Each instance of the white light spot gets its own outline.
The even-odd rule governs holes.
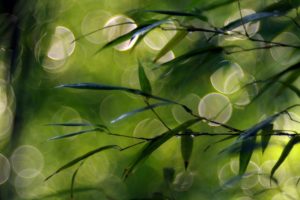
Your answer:
[[[105,24],[104,27],[115,25],[117,26],[110,27],[106,29],[103,31],[108,41],[109,42],[119,37],[128,33],[136,28],[137,28],[137,26],[132,19],[122,15],[117,15],[108,20]],[[125,41],[120,44],[116,45],[115,48],[116,49],[120,51],[124,51],[128,50],[133,47],[134,43],[136,42],[138,38],[137,37],[132,40],[132,41],[129,39]],[[123,23],[129,23],[127,24],[121,24]]]
[[[198,111],[200,116],[205,117],[211,120],[213,120],[220,123],[226,123],[230,118],[232,114],[232,106],[228,97],[218,93],[210,93],[203,97],[200,102],[198,107]],[[213,123],[209,123],[210,126],[218,126],[217,124]]]
[[[10,164],[8,160],[4,155],[0,154],[0,185],[5,183],[9,178],[10,174]]]
[[[194,174],[192,172],[188,171],[183,171],[176,175],[174,182],[172,186],[173,189],[181,192],[189,190],[193,184],[194,178]]]
[[[18,175],[19,176],[26,178],[32,178],[38,175],[41,171],[44,165],[44,160],[43,156],[40,151],[36,148],[32,146],[28,145],[24,145],[19,147],[12,153],[11,160],[12,166],[14,170]]]
[[[244,75],[242,68],[236,63],[234,63],[226,60],[221,62],[218,66],[218,70],[213,73],[210,78],[212,84],[215,89],[220,92],[226,94],[231,94],[235,92],[240,89],[240,82]]]
[[[149,119],[145,119],[138,123],[135,128],[133,134],[133,136],[140,137],[144,137],[149,138],[154,137],[161,134],[162,133],[166,131],[167,131],[166,127],[164,127],[164,126],[160,121],[156,119],[152,119],[148,118]]]
[[[275,47],[270,49],[271,54],[274,60],[283,65],[290,65],[295,63],[295,62],[299,61],[300,56],[299,55],[299,50],[295,49],[296,48],[284,47]],[[281,33],[273,39],[273,42],[283,43],[285,44],[292,45],[296,45],[300,46],[300,41],[298,37],[294,34],[289,32],[283,32]]]
[[[108,18],[109,20],[110,14],[107,12],[102,10],[98,10],[89,13],[85,16],[82,22],[81,27],[82,33],[83,35],[88,34],[85,37],[88,41],[93,43],[96,44],[102,44],[104,40],[103,32],[102,30],[98,31],[95,31],[102,28],[107,20]],[[91,32],[95,32],[91,34],[89,34]]]
[[[55,30],[54,36],[53,36],[51,44],[47,56],[48,54],[48,57],[54,60],[63,60],[65,59],[73,53],[75,48],[75,44],[74,39],[75,39],[74,35],[68,28],[61,26],[57,26]]]

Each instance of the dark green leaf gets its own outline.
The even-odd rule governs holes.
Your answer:
[[[238,19],[230,23],[222,28],[225,31],[229,31],[234,29],[238,27],[243,25],[243,23],[246,24],[250,22],[252,22],[260,20],[271,17],[276,17],[284,15],[284,13],[279,12],[275,11],[273,12],[263,12],[255,13],[245,16],[244,15],[242,19]]]
[[[70,88],[79,89],[98,90],[113,90],[122,91],[134,94],[143,96],[145,97],[163,101],[175,104],[182,105],[174,101],[160,97],[152,95],[153,94],[146,93],[140,90],[129,88],[117,86],[106,85],[102,84],[88,83],[77,83],[75,84],[65,84],[57,86],[56,88]]]
[[[141,162],[145,160],[158,148],[167,141],[178,133],[184,131],[189,127],[198,122],[199,122],[200,119],[192,119],[180,125],[174,129],[166,132],[147,143],[142,150],[137,156],[129,167],[129,168],[124,171],[124,178],[126,179],[129,175]]]
[[[283,82],[281,82],[283,85],[292,91],[300,98],[300,91],[296,86],[289,84],[287,84]]]
[[[239,166],[239,175],[243,175],[246,171],[247,167],[249,163],[253,152],[255,148],[256,138],[256,136],[254,136],[244,139],[241,145],[239,160],[240,165]]]
[[[148,79],[144,69],[140,61],[139,62],[138,71],[139,79],[140,87],[143,92],[151,94],[152,92],[151,84],[150,83],[149,79]]]
[[[277,162],[276,163],[273,167],[270,174],[270,177],[274,177],[273,176],[276,171],[284,161],[287,157],[292,149],[293,149],[294,145],[295,145],[300,142],[300,136],[294,136],[294,138],[293,136],[283,150]]]
[[[84,130],[76,132],[66,134],[58,136],[53,137],[48,139],[49,140],[56,140],[66,138],[75,136],[83,134],[92,132],[97,131],[101,131],[104,129],[98,128],[93,128],[95,129]]]
[[[175,172],[174,168],[164,168],[163,170],[164,180],[169,184],[171,184],[174,180],[175,176]]]
[[[144,10],[144,12],[148,12],[161,14],[173,16],[180,16],[191,17],[195,17],[204,21],[207,21],[207,19],[205,16],[201,15],[197,14],[199,13],[187,12],[178,11],[164,10]]]
[[[85,161],[81,162],[77,169],[75,170],[72,176],[71,182],[70,195],[71,199],[73,199],[74,195],[74,188],[76,177],[78,173],[79,169],[80,169],[84,162]]]
[[[67,163],[58,169],[53,173],[45,179],[45,181],[49,180],[52,177],[62,171],[70,167],[71,167],[77,163],[97,153],[104,151],[104,150],[113,149],[121,150],[121,147],[120,147],[116,145],[109,145],[101,147],[100,147],[89,152],[83,155],[78,157]]]
[[[186,61],[186,60],[198,55],[211,52],[212,53],[218,53],[222,51],[223,49],[222,47],[210,46],[211,47],[206,47],[200,48],[187,52],[187,53],[177,57],[172,60],[162,64],[161,66],[173,65],[182,63],[182,62]]]
[[[170,103],[168,102],[163,102],[161,103],[151,104],[151,105],[138,109],[128,112],[124,114],[123,114],[110,122],[113,123],[114,123],[128,117],[136,114],[142,112],[149,110],[150,110],[157,107],[162,106],[170,105]]]
[[[181,137],[181,152],[184,163],[185,168],[186,170],[189,164],[190,158],[192,153],[193,147],[193,137],[189,135],[184,135],[182,136]]]
[[[179,44],[179,42],[183,40],[188,33],[187,31],[178,31],[172,39],[168,41],[168,43],[161,49],[157,55],[154,60],[154,62],[156,62],[168,52],[178,44]]]
[[[270,124],[266,126],[267,127],[262,128],[261,137],[261,144],[262,148],[262,152],[263,154],[268,145],[271,137],[271,135],[273,132],[273,124]]]

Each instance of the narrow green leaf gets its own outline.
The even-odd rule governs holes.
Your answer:
[[[124,171],[124,178],[126,179],[140,163],[148,158],[153,152],[167,141],[178,133],[184,131],[191,126],[196,123],[200,121],[200,119],[192,119],[178,126],[174,129],[172,130],[170,130],[164,133],[147,143],[142,150],[137,156],[129,167],[129,168]]]
[[[273,12],[261,12],[255,13],[245,16],[244,15],[242,19],[238,19],[230,23],[222,28],[225,31],[229,31],[234,29],[238,27],[243,25],[243,23],[246,24],[250,22],[258,21],[267,18],[272,17],[276,17],[284,15],[286,13],[280,12],[275,11]]]
[[[239,159],[239,164],[240,162],[239,169],[239,175],[243,175],[246,171],[247,167],[249,163],[253,152],[255,148],[256,138],[256,136],[253,136],[249,138],[245,138],[242,143],[241,146],[240,154]]]
[[[153,62],[156,62],[168,52],[174,48],[178,43],[179,45],[179,42],[183,40],[188,33],[187,31],[178,31],[172,39],[168,41],[168,42],[159,52],[155,58]]]
[[[184,135],[182,136],[181,137],[181,152],[184,163],[184,164],[185,169],[187,169],[189,165],[190,158],[192,153],[193,147],[193,137],[189,135]]]
[[[150,83],[149,79],[148,79],[144,69],[140,61],[139,62],[138,71],[139,79],[140,87],[143,92],[151,94],[152,92],[151,84]]]
[[[124,114],[123,114],[110,122],[113,123],[114,123],[119,121],[128,117],[136,114],[142,112],[158,107],[161,106],[171,105],[170,104],[169,102],[163,102],[161,103],[151,104],[151,105],[138,109],[128,112]]]
[[[65,84],[57,86],[56,88],[68,88],[79,89],[98,90],[105,90],[114,91],[114,90],[118,91],[122,91],[133,94],[143,96],[145,97],[163,101],[179,105],[182,105],[174,101],[160,97],[152,95],[153,94],[146,93],[140,90],[136,89],[129,88],[125,87],[115,86],[101,84],[91,83],[77,83],[75,84]]]
[[[96,54],[109,47],[111,47],[126,41],[129,40],[130,40],[131,43],[134,39],[144,35],[153,29],[163,24],[172,21],[170,20],[154,20],[147,22],[144,24],[138,26],[138,27],[127,33],[118,37],[107,43],[98,50],[95,54]]]
[[[79,169],[80,169],[84,162],[85,161],[81,162],[77,169],[75,170],[73,174],[71,179],[71,183],[70,194],[71,200],[73,200],[74,194],[74,189],[76,177],[78,173]]]
[[[84,130],[80,131],[66,134],[53,137],[48,139],[49,140],[56,140],[65,138],[72,137],[83,134],[97,131],[103,131],[103,129],[99,128],[96,128],[92,129]]]
[[[107,129],[107,127],[103,125],[99,124],[82,123],[52,123],[50,124],[46,124],[49,126],[65,126],[69,127],[70,125],[70,127],[75,126],[75,127],[80,126],[86,127],[87,126],[100,127],[106,129]]]
[[[283,82],[281,82],[282,84],[293,92],[300,98],[300,89],[295,86],[291,84],[287,84]]]
[[[271,138],[271,134],[273,133],[273,124],[270,124],[266,126],[267,127],[262,128],[261,137],[261,144],[262,148],[262,152],[263,154],[266,149],[268,145]]]
[[[182,55],[177,57],[172,60],[162,64],[161,67],[163,66],[173,65],[177,65],[195,56],[206,53],[218,53],[222,51],[223,49],[222,47],[212,46],[208,46],[210,47],[197,48],[199,49],[192,50]],[[161,68],[160,67],[156,67],[159,68]]]
[[[85,154],[76,158],[69,162],[64,165],[58,169],[53,173],[46,178],[45,181],[49,180],[52,177],[62,171],[70,167],[71,167],[77,163],[97,153],[104,151],[104,150],[113,149],[121,150],[122,148],[116,145],[106,145],[108,146],[103,146],[88,152]]]
[[[201,15],[197,14],[199,13],[189,12],[178,11],[164,10],[144,10],[144,12],[156,13],[161,14],[173,16],[177,16],[190,17],[195,17],[204,21],[207,21],[207,18],[205,16]]]
[[[273,167],[271,171],[270,175],[271,179],[276,171],[284,161],[287,157],[292,149],[293,149],[294,145],[295,145],[300,142],[300,136],[295,136],[293,137],[292,137],[283,150],[278,160],[274,166]]]

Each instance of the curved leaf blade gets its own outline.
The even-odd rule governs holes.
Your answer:
[[[128,112],[124,114],[123,114],[110,122],[113,123],[114,123],[119,121],[128,117],[136,114],[142,112],[152,109],[157,107],[162,106],[170,105],[171,104],[167,102],[163,102],[161,103],[151,104],[151,105],[138,109]]]
[[[200,119],[192,119],[176,127],[175,129],[171,130],[170,130],[155,138],[145,145],[141,152],[140,152],[129,167],[129,168],[125,170],[123,175],[124,177],[124,179],[126,179],[140,163],[145,160],[157,149],[175,135],[179,132],[185,131],[187,128],[200,121]]]
[[[105,150],[112,149],[122,150],[122,148],[117,145],[106,145],[108,146],[103,146],[88,152],[87,153],[72,160],[64,165],[58,169],[53,173],[46,178],[45,181],[49,180],[52,177],[62,171],[71,167],[77,163],[97,153],[101,152]]]
[[[268,145],[271,138],[271,134],[273,133],[273,124],[270,124],[266,126],[267,127],[262,128],[261,137],[261,143],[262,149],[262,153],[264,153]]]
[[[294,146],[300,142],[300,136],[295,136],[293,137],[292,137],[283,150],[278,160],[273,167],[271,171],[270,176],[272,178],[276,171],[285,160]]]
[[[98,131],[102,131],[104,129],[96,128],[95,129],[91,129],[85,130],[80,131],[66,134],[53,137],[48,139],[49,140],[55,140],[67,138],[72,137],[79,135],[81,135],[87,133]]]

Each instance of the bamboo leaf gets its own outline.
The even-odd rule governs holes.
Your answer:
[[[126,41],[129,40],[130,40],[130,44],[135,38],[140,38],[138,37],[143,36],[150,31],[155,28],[163,24],[172,21],[170,20],[153,20],[148,22],[147,22],[144,24],[138,26],[138,27],[127,33],[118,37],[107,43],[98,50],[95,54],[100,52],[105,49],[109,47],[111,47]]]
[[[253,152],[255,148],[256,138],[256,136],[255,136],[248,138],[244,139],[241,145],[241,147],[239,159],[239,164],[240,162],[239,169],[239,175],[243,175],[246,171],[247,167],[249,163]]]
[[[96,128],[92,129],[84,130],[80,131],[66,134],[53,137],[48,139],[49,140],[56,140],[65,138],[72,137],[83,134],[97,131],[103,131],[103,129],[99,128]]]
[[[65,84],[57,86],[56,88],[68,88],[79,89],[98,90],[103,90],[114,91],[114,90],[118,91],[122,91],[133,94],[143,96],[147,98],[150,98],[179,105],[182,105],[174,101],[160,97],[152,95],[153,94],[146,93],[140,90],[131,88],[116,86],[106,85],[102,84],[90,83],[77,83],[75,84]]]
[[[171,105],[170,104],[169,102],[163,102],[161,103],[151,104],[151,105],[138,109],[128,112],[124,114],[123,114],[110,122],[113,123],[114,123],[119,121],[128,117],[136,114],[142,112],[158,107],[161,106]]]
[[[116,145],[106,145],[108,146],[103,146],[88,152],[87,153],[72,160],[64,165],[58,169],[53,173],[46,178],[45,181],[49,180],[52,177],[62,171],[71,167],[77,163],[97,153],[104,151],[104,150],[113,149],[121,150],[121,147],[120,147]]]
[[[250,22],[258,21],[267,18],[272,17],[276,17],[281,16],[285,14],[284,12],[272,11],[274,12],[261,12],[255,13],[245,16],[244,15],[242,19],[238,19],[230,23],[222,28],[225,31],[229,31],[234,29],[238,27],[243,25],[243,23],[246,24]]]
[[[174,48],[179,42],[183,40],[188,33],[187,31],[178,31],[172,39],[168,41],[168,42],[159,52],[155,58],[153,62],[156,62],[168,52]]]
[[[261,144],[262,148],[262,152],[263,154],[266,149],[268,145],[271,138],[271,134],[273,131],[273,124],[270,124],[266,126],[267,127],[262,128],[261,137]]]
[[[173,16],[177,16],[190,17],[195,17],[204,21],[207,21],[207,18],[205,16],[201,15],[197,14],[199,13],[189,12],[178,11],[166,10],[144,10],[144,12],[156,13],[161,14]]]
[[[177,57],[172,60],[162,64],[161,66],[163,66],[179,64],[195,56],[206,53],[218,53],[222,51],[223,49],[222,47],[212,46],[208,46],[210,47],[197,48],[199,49],[192,50],[188,52],[187,53]]]
[[[140,61],[139,60],[139,64],[138,71],[139,77],[140,87],[143,92],[151,94],[152,92],[151,84],[150,83],[149,79],[148,79],[144,69]]]
[[[189,135],[185,135],[181,136],[181,152],[184,163],[185,170],[186,168],[187,170],[187,168],[189,164],[190,158],[192,153],[193,147],[193,137]]]
[[[295,86],[291,84],[287,84],[283,82],[281,82],[283,85],[292,91],[300,98],[300,90]]]
[[[191,126],[196,123],[199,122],[200,119],[192,119],[178,126],[175,129],[171,130],[170,130],[155,138],[145,145],[141,152],[140,152],[129,167],[129,168],[124,171],[124,178],[126,179],[140,163],[145,160],[157,149],[167,141],[175,135],[180,132],[184,131]]]
[[[294,145],[298,144],[300,141],[300,136],[295,136],[293,137],[292,137],[283,150],[278,160],[273,167],[271,171],[270,176],[272,178],[276,171],[285,160],[289,154],[292,149],[293,149]]]

